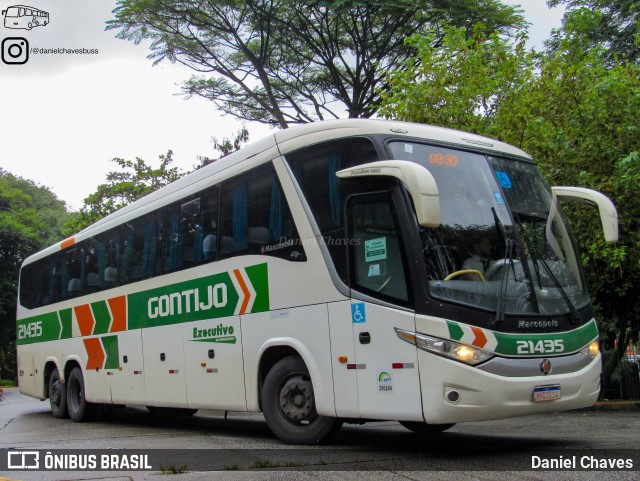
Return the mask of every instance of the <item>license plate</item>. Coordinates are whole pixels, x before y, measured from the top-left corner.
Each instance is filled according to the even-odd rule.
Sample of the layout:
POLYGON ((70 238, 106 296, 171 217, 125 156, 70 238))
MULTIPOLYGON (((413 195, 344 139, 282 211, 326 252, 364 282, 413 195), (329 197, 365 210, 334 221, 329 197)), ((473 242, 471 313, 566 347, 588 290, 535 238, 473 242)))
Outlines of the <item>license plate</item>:
POLYGON ((545 386, 535 386, 533 390, 533 401, 536 402, 549 401, 556 400, 561 398, 561 385, 547 385, 545 386))

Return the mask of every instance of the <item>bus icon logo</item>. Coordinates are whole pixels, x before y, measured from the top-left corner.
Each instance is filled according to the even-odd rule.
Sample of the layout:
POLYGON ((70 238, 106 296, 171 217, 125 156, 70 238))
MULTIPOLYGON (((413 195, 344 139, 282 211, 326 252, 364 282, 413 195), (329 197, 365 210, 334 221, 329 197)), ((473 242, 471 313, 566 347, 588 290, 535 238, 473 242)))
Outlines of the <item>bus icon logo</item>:
POLYGON ((8 451, 7 454, 8 457, 7 462, 7 469, 39 469, 39 451, 8 451))
POLYGON ((4 17, 4 24, 5 28, 16 29, 23 29, 30 30, 34 27, 39 26, 45 26, 50 22, 49 13, 34 7, 18 5, 8 7, 6 10, 2 10, 2 14, 4 17))

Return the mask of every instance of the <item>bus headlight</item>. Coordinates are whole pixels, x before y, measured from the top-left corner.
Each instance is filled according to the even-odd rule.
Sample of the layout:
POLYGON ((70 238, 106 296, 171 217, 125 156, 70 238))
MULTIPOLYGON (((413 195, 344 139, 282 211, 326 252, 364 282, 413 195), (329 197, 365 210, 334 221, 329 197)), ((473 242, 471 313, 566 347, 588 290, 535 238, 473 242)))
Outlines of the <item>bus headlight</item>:
POLYGON ((599 338, 597 338, 594 340, 589 344, 581 350, 581 353, 591 358, 595 358, 599 353, 600 352, 599 347, 599 338))
POLYGON ((415 345, 422 350, 446 357, 471 365, 475 365, 485 361, 493 357, 493 354, 475 347, 460 343, 450 340, 446 340, 423 334, 396 328, 395 329, 399 338, 411 344, 415 345))

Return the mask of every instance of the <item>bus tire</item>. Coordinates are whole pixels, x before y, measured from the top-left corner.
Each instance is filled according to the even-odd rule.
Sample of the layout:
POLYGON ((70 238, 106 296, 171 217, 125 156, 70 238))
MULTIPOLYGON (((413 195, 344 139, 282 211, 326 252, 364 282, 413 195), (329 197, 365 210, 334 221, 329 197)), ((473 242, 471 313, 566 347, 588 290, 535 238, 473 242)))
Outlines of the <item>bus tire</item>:
POLYGON ((262 389, 261 398, 263 413, 268 426, 274 435, 287 444, 303 444, 307 445, 318 444, 339 430, 343 421, 339 419, 317 415, 312 383, 306 366, 303 360, 298 356, 293 355, 283 358, 272 367, 265 378, 262 389))
POLYGON ((49 378, 48 387, 48 394, 52 413, 55 418, 62 419, 68 417, 67 406, 67 392, 65 384, 62 381, 58 369, 54 368, 49 378))
POLYGON ((97 420, 100 417, 102 405, 93 403, 87 401, 85 395, 85 386, 82 372, 79 367, 74 367, 69 375, 66 383, 67 387, 67 408, 70 419, 75 422, 88 422, 97 420))
POLYGON ((421 422, 407 421, 399 421, 400 424, 407 429, 417 434, 424 435, 433 435, 441 433, 447 430, 455 425, 454 423, 442 424, 429 424, 421 422))

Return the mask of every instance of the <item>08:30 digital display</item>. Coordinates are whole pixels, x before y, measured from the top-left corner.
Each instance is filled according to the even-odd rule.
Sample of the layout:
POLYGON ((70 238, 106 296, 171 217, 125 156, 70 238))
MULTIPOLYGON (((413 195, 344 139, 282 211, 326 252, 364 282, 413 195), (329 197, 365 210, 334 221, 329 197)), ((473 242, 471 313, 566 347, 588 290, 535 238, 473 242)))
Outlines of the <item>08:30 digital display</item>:
POLYGON ((452 167, 456 167, 458 164, 458 156, 453 154, 433 153, 429 153, 429 162, 430 164, 447 166, 452 167))

